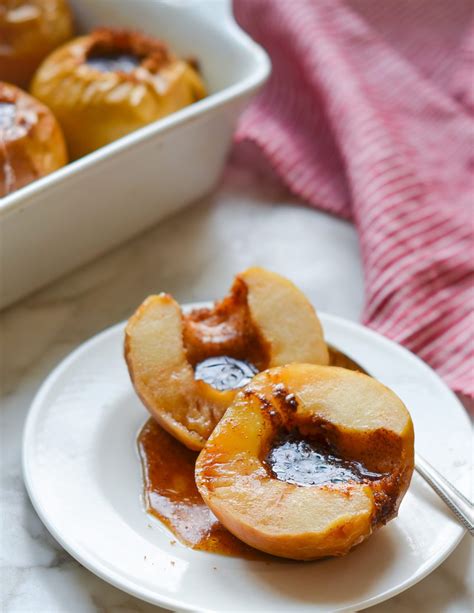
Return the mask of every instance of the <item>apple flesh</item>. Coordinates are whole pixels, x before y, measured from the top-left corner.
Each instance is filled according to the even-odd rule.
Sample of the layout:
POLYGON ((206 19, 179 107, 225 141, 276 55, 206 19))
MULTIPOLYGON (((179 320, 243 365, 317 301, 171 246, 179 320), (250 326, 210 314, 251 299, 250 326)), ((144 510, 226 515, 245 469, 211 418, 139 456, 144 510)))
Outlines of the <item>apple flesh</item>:
POLYGON ((414 467, 414 438, 412 421, 406 408, 396 395, 380 383, 366 375, 340 368, 303 364, 294 364, 260 373, 239 393, 209 438, 196 463, 196 482, 202 497, 223 525, 238 538, 257 549, 278 556, 300 560, 343 555, 396 515, 401 501, 408 487, 414 467), (314 485, 301 485, 276 478, 267 461, 270 451, 281 434, 296 431, 302 439, 315 440, 345 461, 356 463, 379 476, 373 479, 362 478, 314 485))
POLYGON ((312 306, 300 290, 285 278, 260 268, 251 268, 236 277, 229 295, 211 308, 199 309, 183 314, 179 305, 171 296, 164 294, 148 297, 130 319, 125 331, 125 356, 131 378, 138 395, 155 419, 169 432, 190 449, 200 450, 237 393, 237 389, 220 390, 195 377, 195 368, 205 360, 215 356, 225 356, 250 362, 259 370, 288 363, 301 361, 328 365, 329 356, 319 320, 312 306))

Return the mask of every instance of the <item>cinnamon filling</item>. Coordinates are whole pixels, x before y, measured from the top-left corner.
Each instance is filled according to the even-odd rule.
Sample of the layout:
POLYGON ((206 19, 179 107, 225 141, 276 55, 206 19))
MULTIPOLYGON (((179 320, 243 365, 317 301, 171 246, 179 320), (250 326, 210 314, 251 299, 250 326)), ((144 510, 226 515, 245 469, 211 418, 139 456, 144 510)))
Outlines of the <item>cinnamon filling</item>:
MULTIPOLYGON (((220 391, 239 388, 247 384, 256 373, 269 367, 269 348, 257 329, 252 320, 247 300, 247 286, 238 278, 232 287, 230 294, 211 308, 194 309, 190 313, 183 315, 183 339, 188 361, 194 366, 196 379, 204 381, 220 391)), ((329 347, 331 364, 353 370, 364 372, 363 368, 350 358, 333 347, 329 347)))
POLYGON ((183 316, 183 337, 188 359, 195 369, 201 363, 211 358, 226 359, 231 357, 234 361, 231 368, 238 368, 247 375, 266 369, 269 363, 269 350, 252 321, 247 301, 247 289, 243 281, 237 280, 234 284, 230 295, 210 308, 196 309, 183 316))

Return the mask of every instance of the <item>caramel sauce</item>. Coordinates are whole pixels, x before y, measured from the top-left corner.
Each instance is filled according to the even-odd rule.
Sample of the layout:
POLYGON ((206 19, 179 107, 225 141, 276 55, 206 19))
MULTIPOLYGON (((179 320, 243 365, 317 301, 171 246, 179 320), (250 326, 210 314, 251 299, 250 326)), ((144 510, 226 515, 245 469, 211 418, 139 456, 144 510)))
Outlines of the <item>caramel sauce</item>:
MULTIPOLYGON (((144 498, 147 512, 161 521, 179 541, 192 549, 251 559, 269 559, 268 555, 254 549, 233 536, 216 518, 201 498, 196 486, 194 476, 194 467, 198 453, 189 450, 160 427, 151 417, 145 424, 138 436, 138 448, 143 470, 144 486, 144 498)), ((324 457, 334 478, 351 474, 356 478, 373 479, 380 476, 373 477, 359 462, 346 462, 327 453, 324 457)), ((358 364, 334 348, 330 347, 330 364, 364 372, 358 364)), ((317 458, 315 454, 321 453, 306 442, 308 449, 303 445, 297 453, 299 469, 307 459, 306 455, 310 447, 311 462, 317 458)), ((275 448, 275 463, 268 462, 277 477, 284 459, 280 462, 280 453, 285 453, 284 444, 275 448)), ((300 484, 302 470, 298 470, 298 476, 287 470, 284 480, 300 484)), ((314 465, 322 466, 321 460, 314 465)), ((224 360, 219 357, 216 361, 224 360)))
POLYGON ((232 535, 217 519, 203 501, 197 489, 194 478, 194 466, 198 453, 189 450, 160 427, 151 417, 145 424, 138 436, 138 447, 143 469, 145 502, 147 512, 159 519, 176 537, 179 541, 193 549, 253 559, 266 556, 247 545, 232 535))

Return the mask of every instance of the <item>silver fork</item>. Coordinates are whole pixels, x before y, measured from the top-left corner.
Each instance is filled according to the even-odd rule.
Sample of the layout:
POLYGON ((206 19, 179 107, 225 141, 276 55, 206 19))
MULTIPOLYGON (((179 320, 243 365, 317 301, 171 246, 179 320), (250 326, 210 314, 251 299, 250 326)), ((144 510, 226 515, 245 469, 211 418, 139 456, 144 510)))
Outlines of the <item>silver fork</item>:
POLYGON ((469 532, 474 537, 473 504, 446 479, 427 461, 417 453, 415 453, 415 469, 440 497, 446 504, 454 514, 458 520, 469 532))

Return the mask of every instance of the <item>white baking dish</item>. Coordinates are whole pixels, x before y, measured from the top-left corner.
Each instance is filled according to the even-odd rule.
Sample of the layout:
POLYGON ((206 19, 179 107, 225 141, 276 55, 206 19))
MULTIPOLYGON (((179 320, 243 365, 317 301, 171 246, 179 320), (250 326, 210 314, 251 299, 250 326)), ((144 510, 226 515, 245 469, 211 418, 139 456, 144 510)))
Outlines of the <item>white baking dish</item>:
POLYGON ((165 216, 205 194, 214 186, 221 172, 239 113, 269 74, 270 65, 266 54, 234 23, 227 0, 71 0, 80 32, 101 25, 134 28, 164 39, 181 55, 197 57, 210 94, 207 98, 131 134, 0 200, 1 287, 0 308, 5 306, 145 229, 165 216))

